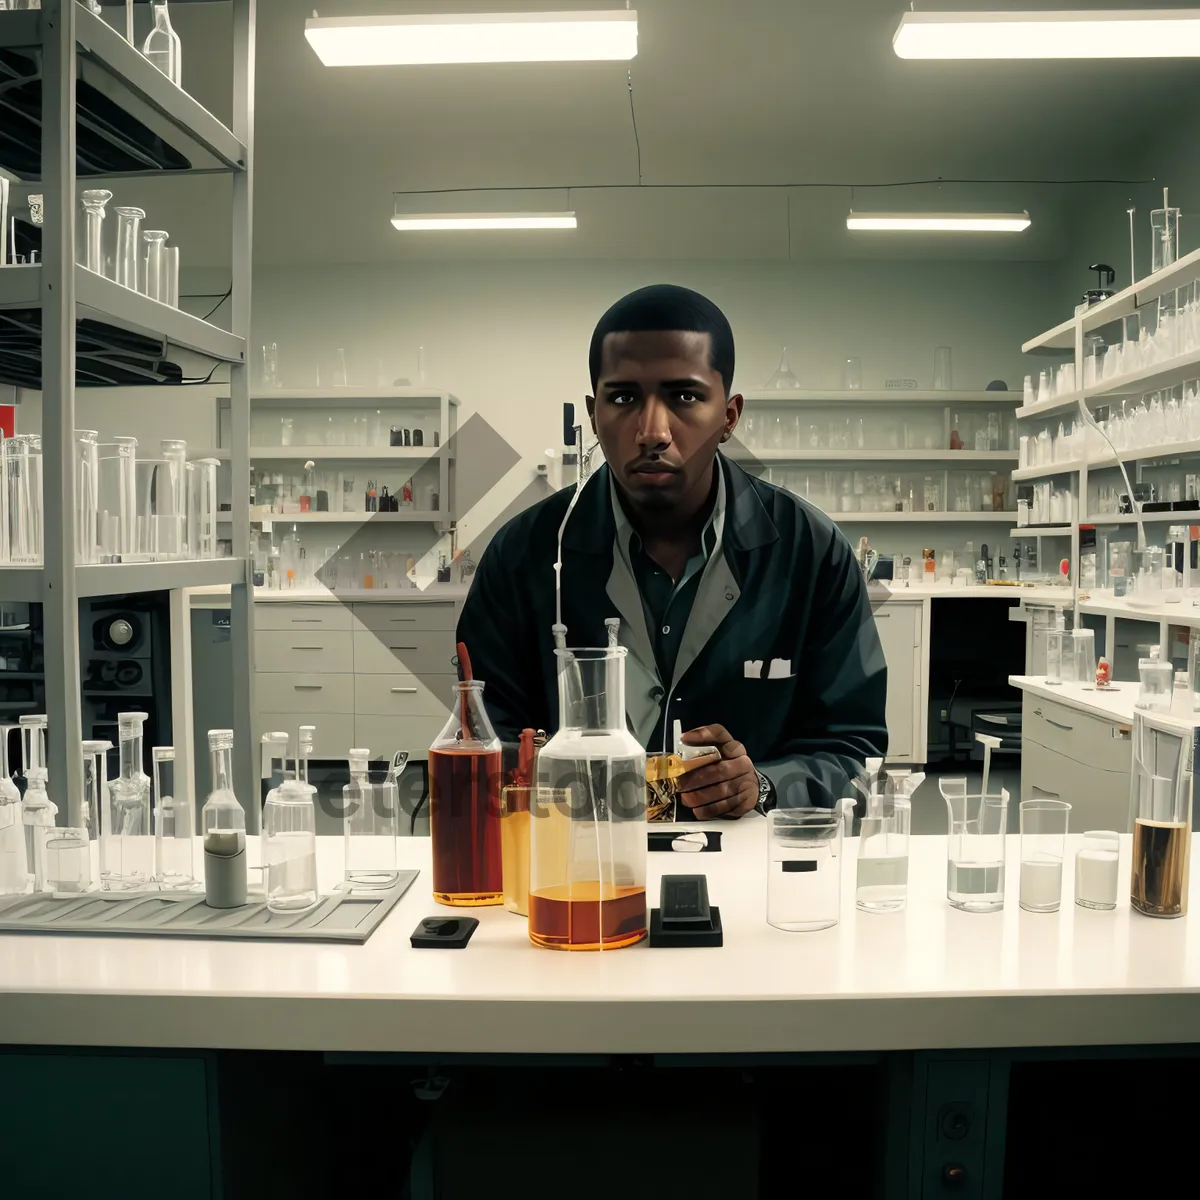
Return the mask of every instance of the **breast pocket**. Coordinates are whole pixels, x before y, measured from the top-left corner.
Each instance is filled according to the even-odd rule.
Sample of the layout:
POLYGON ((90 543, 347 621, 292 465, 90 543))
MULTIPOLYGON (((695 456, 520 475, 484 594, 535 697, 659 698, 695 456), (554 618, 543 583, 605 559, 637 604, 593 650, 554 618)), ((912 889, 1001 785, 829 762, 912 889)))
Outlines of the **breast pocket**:
POLYGON ((743 678, 749 680, 770 681, 794 678, 793 660, 784 658, 773 658, 760 660, 746 660, 743 665, 743 678))

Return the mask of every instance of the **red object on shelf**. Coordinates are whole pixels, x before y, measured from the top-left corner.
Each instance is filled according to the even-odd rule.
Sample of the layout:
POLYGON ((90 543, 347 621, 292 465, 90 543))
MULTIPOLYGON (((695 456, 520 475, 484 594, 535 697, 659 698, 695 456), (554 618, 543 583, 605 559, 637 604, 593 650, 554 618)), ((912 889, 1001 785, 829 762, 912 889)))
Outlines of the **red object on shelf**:
POLYGON ((1069 577, 1070 571, 1070 564, 1069 559, 1063 558, 1060 563, 1060 568, 1059 566, 1060 573, 1064 578, 1069 577))
POLYGON ((15 434, 15 406, 9 405, 0 405, 0 430, 5 438, 12 438, 15 434))
POLYGON ((1111 666, 1106 657, 1101 657, 1097 663, 1095 683, 1097 687, 1103 688, 1109 686, 1111 682, 1111 666))

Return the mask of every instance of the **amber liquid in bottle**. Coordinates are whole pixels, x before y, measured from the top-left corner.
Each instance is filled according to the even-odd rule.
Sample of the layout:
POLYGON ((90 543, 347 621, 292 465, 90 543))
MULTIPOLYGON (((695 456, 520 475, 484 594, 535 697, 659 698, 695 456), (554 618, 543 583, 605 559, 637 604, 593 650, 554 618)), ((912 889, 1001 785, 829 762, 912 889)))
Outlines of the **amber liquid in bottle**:
POLYGON ((595 881, 556 884, 530 893, 530 937, 535 944, 547 948, 571 950, 615 949, 636 943, 646 937, 646 896, 644 887, 623 887, 595 881))
POLYGON ((429 753, 430 807, 434 899, 440 903, 457 906, 499 905, 503 898, 503 882, 500 803, 501 751, 433 750, 429 753))
POLYGON ((1184 915, 1187 910, 1187 901, 1191 831, 1185 823, 1156 821, 1138 818, 1134 826, 1132 855, 1133 861, 1131 907, 1145 915, 1167 917, 1184 915))
POLYGON ((503 792, 504 806, 501 824, 504 905, 507 910, 522 916, 529 916, 530 830, 529 787, 510 787, 503 792))

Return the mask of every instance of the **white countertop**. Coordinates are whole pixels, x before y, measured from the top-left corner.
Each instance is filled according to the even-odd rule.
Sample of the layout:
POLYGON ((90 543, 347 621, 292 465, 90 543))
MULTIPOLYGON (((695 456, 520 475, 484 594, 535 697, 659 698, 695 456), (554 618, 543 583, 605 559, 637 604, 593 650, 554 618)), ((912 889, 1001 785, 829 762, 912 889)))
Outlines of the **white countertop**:
MULTIPOLYGON (((460 601, 465 599, 470 585, 436 584, 426 588, 391 589, 387 588, 342 590, 335 593, 323 588, 281 590, 255 587, 254 598, 256 602, 312 603, 317 602, 356 603, 368 602, 391 603, 415 603, 441 601, 460 601)), ((228 607, 230 588, 224 584, 187 589, 192 607, 203 608, 228 607)))
MULTIPOLYGON (((1049 684, 1044 677, 1013 675, 1007 680, 1012 686, 1047 700, 1060 703, 1085 713, 1128 726, 1132 725, 1139 686, 1136 682, 1122 681, 1104 689, 1078 683, 1049 684)), ((1183 727, 1193 727, 1200 723, 1200 715, 1188 710, 1152 714, 1155 718, 1183 727)))
MULTIPOLYGON (((765 923, 764 820, 750 817, 726 826, 720 855, 648 854, 650 903, 656 903, 661 872, 706 872, 712 901, 721 907, 726 945, 715 949, 652 949, 645 945, 607 953, 561 953, 534 948, 523 920, 499 908, 457 910, 482 922, 464 951, 416 951, 407 940, 422 916, 450 913, 429 898, 429 841, 403 839, 401 856, 423 874, 364 946, 31 935, 0 935, 0 1026, 8 1043, 358 1051, 605 1053, 762 1052, 1190 1042, 1200 1041, 1200 919, 1154 920, 1130 912, 1127 884, 1115 912, 1084 911, 1071 901, 1072 870, 1064 870, 1065 901, 1059 914, 1027 914, 1016 905, 1018 838, 1009 837, 1009 899, 1003 912, 976 916, 951 909, 944 898, 946 841, 941 837, 913 838, 908 909, 892 916, 857 913, 853 906, 855 840, 846 844, 841 925, 816 933, 784 933, 765 923)), ((322 838, 320 850, 323 888, 335 881, 342 867, 340 838, 322 838)), ((1128 880, 1129 839, 1124 839, 1121 879, 1128 880)))
POLYGON ((1057 602, 1068 608, 1072 602, 1071 588, 1046 585, 1021 586, 1000 584, 959 586, 948 584, 932 584, 895 585, 889 580, 875 581, 887 588, 896 600, 922 600, 926 598, 970 599, 979 598, 1057 602))

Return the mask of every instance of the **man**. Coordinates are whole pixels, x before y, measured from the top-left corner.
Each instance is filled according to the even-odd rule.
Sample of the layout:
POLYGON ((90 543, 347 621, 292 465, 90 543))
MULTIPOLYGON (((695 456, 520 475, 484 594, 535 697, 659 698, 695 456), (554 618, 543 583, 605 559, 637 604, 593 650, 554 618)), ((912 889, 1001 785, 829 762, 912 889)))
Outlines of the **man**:
MULTIPOLYGON (((687 772, 680 781, 682 803, 694 818, 739 817, 759 806, 829 806, 848 794, 867 757, 886 753, 886 669, 863 578, 849 544, 825 514, 783 490, 761 482, 717 451, 736 429, 744 399, 730 393, 734 367, 734 337, 725 316, 707 298, 683 288, 659 284, 629 294, 603 315, 591 339, 588 415, 607 462, 587 480, 562 533, 561 604, 569 647, 605 645, 605 618, 620 617, 620 643, 627 648, 626 705, 630 728, 651 754, 670 750, 673 721, 681 721, 687 744, 716 746, 720 758, 687 772)), ((514 741, 521 727, 557 728, 557 679, 552 628, 556 620, 554 562, 573 487, 541 501, 505 524, 483 555, 458 626, 500 738, 514 741)))

